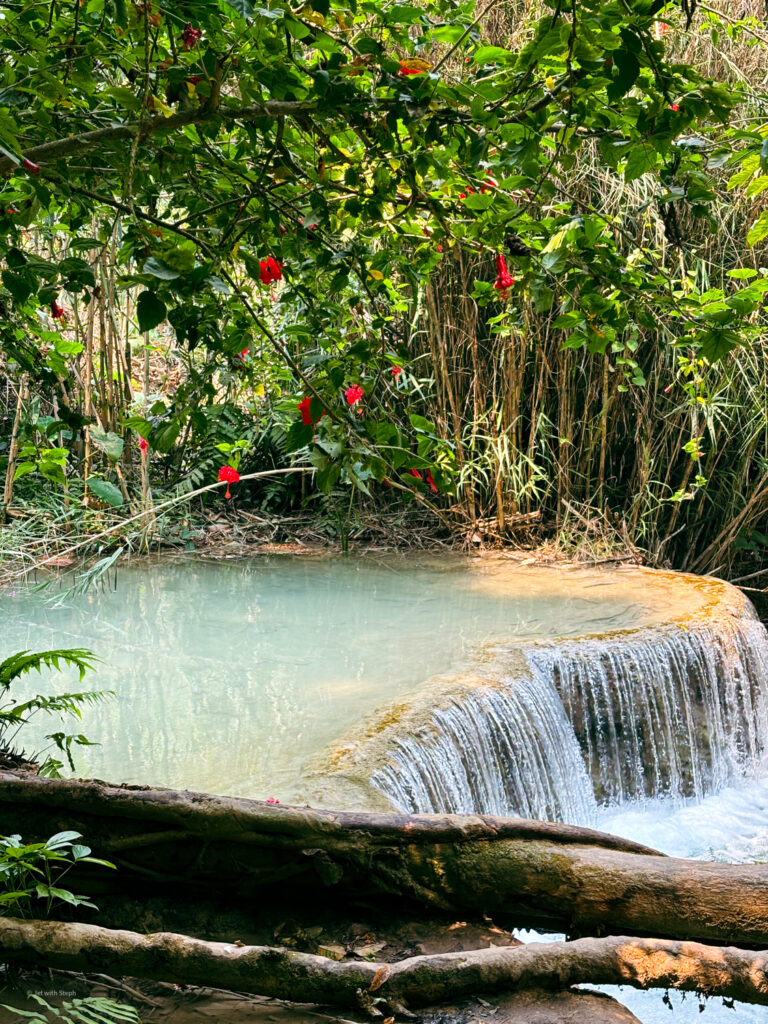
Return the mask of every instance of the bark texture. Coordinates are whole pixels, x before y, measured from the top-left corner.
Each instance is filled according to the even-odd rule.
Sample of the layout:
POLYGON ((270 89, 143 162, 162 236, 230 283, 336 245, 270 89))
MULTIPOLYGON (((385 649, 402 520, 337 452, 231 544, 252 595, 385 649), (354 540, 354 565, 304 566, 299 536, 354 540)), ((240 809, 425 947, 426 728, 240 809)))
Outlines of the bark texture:
POLYGON ((390 903, 393 894, 425 906, 462 914, 508 914, 516 924, 530 923, 578 934, 640 934, 768 947, 768 864, 734 865, 670 859, 618 838, 572 826, 485 817, 420 816, 347 813, 266 805, 259 802, 164 790, 140 789, 0 773, 0 833, 19 832, 28 840, 45 839, 55 827, 79 829, 97 853, 116 861, 121 871, 97 880, 101 890, 140 879, 143 892, 155 881, 164 891, 219 892, 259 905, 269 901, 298 905, 326 896, 340 912, 363 899, 390 903))
POLYGON ((20 920, 0 918, 0 951, 5 961, 33 966, 121 975, 235 990, 305 1003, 320 1003, 348 1008, 365 1006, 373 997, 385 999, 390 1006, 425 1007, 481 993, 528 991, 534 989, 557 993, 575 984, 620 984, 643 988, 673 988, 768 1005, 768 954, 687 942, 615 937, 486 949, 411 958, 394 964, 337 961, 285 949, 206 942, 171 933, 144 935, 77 923, 20 920))

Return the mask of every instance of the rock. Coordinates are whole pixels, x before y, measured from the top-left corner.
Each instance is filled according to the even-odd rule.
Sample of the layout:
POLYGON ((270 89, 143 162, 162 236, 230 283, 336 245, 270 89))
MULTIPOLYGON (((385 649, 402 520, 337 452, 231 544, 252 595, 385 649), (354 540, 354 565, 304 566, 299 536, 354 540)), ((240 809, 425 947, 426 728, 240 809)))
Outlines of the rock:
POLYGON ((642 1024, 635 1015, 610 996, 600 993, 583 992, 575 990, 553 993, 533 991, 492 999, 494 1007, 499 1007, 497 1012, 481 1008, 470 1020, 492 1024, 587 1024, 642 1024))
POLYGON ((359 956, 364 958, 368 958, 374 956, 384 949, 387 944, 386 942, 375 942, 359 946, 354 948, 353 952, 359 956))
POLYGON ((340 961, 346 956, 346 950, 343 946, 335 944, 328 943, 324 944, 318 945, 317 950, 318 955, 326 957, 333 960, 340 961))

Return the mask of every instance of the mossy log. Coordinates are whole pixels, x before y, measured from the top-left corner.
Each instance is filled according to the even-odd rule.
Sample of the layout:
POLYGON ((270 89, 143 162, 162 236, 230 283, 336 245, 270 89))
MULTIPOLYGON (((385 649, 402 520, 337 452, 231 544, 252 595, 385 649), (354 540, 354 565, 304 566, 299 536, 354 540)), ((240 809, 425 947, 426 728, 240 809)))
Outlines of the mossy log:
POLYGON ((429 1006, 472 995, 538 989, 556 993, 578 983, 628 985, 640 988, 673 988, 768 1005, 768 954, 687 942, 621 937, 592 938, 414 957, 395 963, 333 961, 321 956, 283 949, 208 942, 172 933, 146 935, 88 925, 0 918, 0 953, 6 962, 74 971, 92 971, 253 993, 294 1001, 350 1008, 369 1008, 375 999, 383 999, 392 1009, 429 1006))
POLYGON ((391 904, 391 897, 456 914, 506 915, 515 925, 532 924, 577 934, 634 934, 729 943, 760 948, 768 947, 768 865, 733 865, 671 859, 630 842, 586 829, 540 822, 475 816, 455 817, 339 813, 177 791, 108 786, 102 783, 43 779, 0 772, 0 833, 19 832, 28 840, 43 839, 61 827, 79 830, 98 854, 114 860, 121 870, 94 880, 104 893, 111 884, 119 891, 139 882, 143 894, 156 882, 166 892, 219 892, 257 907, 275 900, 288 909, 325 899, 338 911, 365 902, 391 904))

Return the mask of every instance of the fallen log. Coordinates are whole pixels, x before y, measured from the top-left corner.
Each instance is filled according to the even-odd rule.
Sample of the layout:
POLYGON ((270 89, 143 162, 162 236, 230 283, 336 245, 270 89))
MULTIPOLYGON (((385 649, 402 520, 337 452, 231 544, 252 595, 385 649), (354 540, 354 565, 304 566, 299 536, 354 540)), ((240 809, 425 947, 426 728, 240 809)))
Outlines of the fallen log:
POLYGON ((10 963, 74 971, 99 972, 255 993, 281 999, 349 1008, 370 1006, 373 999, 384 999, 391 1008, 428 1006, 481 993, 539 990, 558 992, 577 984, 629 985, 638 988, 672 988, 768 1005, 768 953, 665 940, 622 937, 593 938, 414 957, 395 963, 335 961, 320 956, 278 948, 207 942, 172 933, 144 935, 83 924, 13 919, 0 919, 0 957, 10 963))
POLYGON ((44 839, 60 827, 79 830, 98 854, 112 858, 121 869, 111 878, 99 878, 100 892, 122 890, 138 879, 143 894, 156 882, 166 892, 222 892, 241 903, 263 906, 274 900, 290 909, 325 898, 338 911, 367 902, 391 905, 391 897, 456 914, 505 915, 517 925, 530 924, 571 934, 636 934, 728 943, 763 948, 768 946, 768 865, 731 865, 668 858, 625 840, 574 826, 486 817, 384 815, 274 806, 252 801, 173 791, 109 786, 103 783, 44 779, 0 773, 0 832, 20 832, 29 840, 44 839))

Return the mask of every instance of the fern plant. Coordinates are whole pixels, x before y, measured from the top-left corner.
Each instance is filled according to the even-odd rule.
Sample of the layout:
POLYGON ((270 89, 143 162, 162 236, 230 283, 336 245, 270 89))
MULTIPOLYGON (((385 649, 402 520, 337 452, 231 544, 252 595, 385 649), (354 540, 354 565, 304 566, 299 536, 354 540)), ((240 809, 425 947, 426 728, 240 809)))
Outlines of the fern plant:
MULTIPOLYGON (((82 717, 82 707, 113 696, 113 691, 85 691, 48 696, 38 694, 21 702, 11 695, 12 684, 21 677, 33 671, 41 672, 43 668, 59 670, 64 666, 77 668, 81 682, 87 671, 93 670, 97 659, 90 651, 83 649, 61 649, 40 652, 20 651, 0 662, 0 763, 17 764, 25 760, 25 754, 17 745, 19 732, 36 714, 82 717)), ((69 734, 62 731, 56 731, 45 736, 65 758, 71 770, 75 768, 72 753, 73 745, 95 745, 82 734, 69 734)), ((41 775, 58 776, 64 764, 51 754, 42 759, 45 750, 26 758, 38 762, 41 775)))
POLYGON ((3 1005, 3 1009, 11 1011, 16 1016, 14 1024, 19 1024, 23 1021, 32 1024, 97 1024, 141 1024, 141 1018, 134 1007, 105 998, 90 997, 81 999, 77 998, 62 1001, 61 1006, 54 1006, 41 996, 31 993, 29 997, 40 1006, 40 1010, 25 1010, 3 1005))

